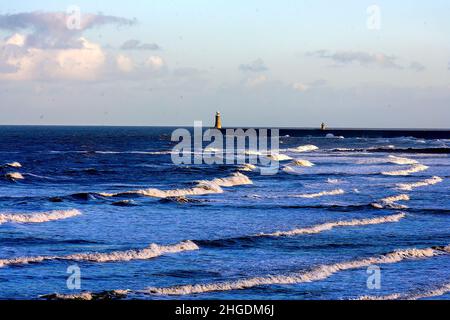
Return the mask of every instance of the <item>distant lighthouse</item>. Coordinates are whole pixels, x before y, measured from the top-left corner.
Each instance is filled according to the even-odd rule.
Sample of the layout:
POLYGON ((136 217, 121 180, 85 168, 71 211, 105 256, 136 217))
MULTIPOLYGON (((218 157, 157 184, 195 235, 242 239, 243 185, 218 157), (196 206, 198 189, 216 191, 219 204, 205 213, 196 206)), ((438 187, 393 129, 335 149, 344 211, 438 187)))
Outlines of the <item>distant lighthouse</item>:
POLYGON ((215 121, 215 129, 221 129, 222 127, 221 115, 220 112, 216 112, 215 121))

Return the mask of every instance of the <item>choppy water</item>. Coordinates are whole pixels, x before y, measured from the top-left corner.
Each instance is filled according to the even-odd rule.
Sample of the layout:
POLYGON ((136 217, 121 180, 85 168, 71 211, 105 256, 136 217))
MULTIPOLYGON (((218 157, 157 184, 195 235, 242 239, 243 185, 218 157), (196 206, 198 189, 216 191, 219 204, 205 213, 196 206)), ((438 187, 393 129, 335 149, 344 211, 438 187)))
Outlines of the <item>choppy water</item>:
POLYGON ((169 152, 175 144, 170 141, 171 128, 0 127, 0 299, 34 299, 49 293, 77 294, 81 291, 94 292, 125 289, 126 298, 153 299, 349 299, 381 297, 388 298, 449 298, 450 268, 449 188, 450 164, 448 153, 434 154, 424 152, 431 148, 450 148, 449 140, 420 140, 412 138, 372 139, 281 138, 282 153, 293 159, 281 162, 281 172, 274 176, 261 176, 257 168, 234 165, 173 165, 169 152), (75 264, 81 268, 81 290, 70 291, 66 285, 68 267, 75 264), (367 268, 372 265, 381 266, 381 290, 367 289, 367 268), (397 151, 403 148, 418 148, 422 153, 397 151), (387 148, 387 152, 371 152, 378 148, 387 148), (174 200, 171 196, 186 196, 174 200))

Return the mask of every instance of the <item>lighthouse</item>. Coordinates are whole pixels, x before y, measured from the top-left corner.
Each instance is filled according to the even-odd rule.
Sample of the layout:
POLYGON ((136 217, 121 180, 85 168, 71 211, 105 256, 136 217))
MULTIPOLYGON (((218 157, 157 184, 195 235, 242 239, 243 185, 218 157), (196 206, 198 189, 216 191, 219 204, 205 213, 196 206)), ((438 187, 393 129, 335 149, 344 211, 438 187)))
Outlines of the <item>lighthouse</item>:
POLYGON ((221 129, 222 127, 221 116, 220 112, 216 112, 215 119, 215 129, 221 129))

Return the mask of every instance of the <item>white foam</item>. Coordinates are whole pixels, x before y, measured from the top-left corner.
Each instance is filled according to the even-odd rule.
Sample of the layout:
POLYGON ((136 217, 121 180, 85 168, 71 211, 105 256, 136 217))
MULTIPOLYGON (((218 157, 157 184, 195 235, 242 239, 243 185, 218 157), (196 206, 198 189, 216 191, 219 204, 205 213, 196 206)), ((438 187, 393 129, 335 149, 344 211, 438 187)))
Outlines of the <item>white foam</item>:
POLYGON ((401 195, 392 196, 381 199, 378 203, 372 203, 372 206, 379 209, 382 209, 386 207, 394 209, 406 209, 409 207, 402 205, 398 204, 395 202, 402 201, 409 201, 410 199, 409 195, 405 194, 399 194, 401 195))
POLYGON ((22 174, 18 172, 13 172, 11 173, 6 173, 5 176, 7 179, 12 180, 23 180, 24 178, 22 174))
POLYGON ((248 177, 239 172, 225 178, 217 178, 210 181, 206 180, 198 181, 197 185, 192 188, 183 189, 167 190, 153 189, 155 188, 141 190, 129 191, 118 193, 100 193, 101 196, 108 197, 131 194, 135 194, 152 197, 160 198, 177 197, 193 195, 197 195, 216 194, 223 193, 222 187, 230 187, 242 185, 254 184, 248 177))
POLYGON ((333 179, 329 178, 327 181, 327 183, 332 184, 338 184, 342 182, 341 180, 337 179, 333 179))
POLYGON ((415 188, 423 187, 437 184, 443 182, 443 179, 440 177, 436 176, 432 177, 432 178, 417 182, 413 183, 400 183, 396 185, 400 190, 408 191, 412 191, 415 188))
POLYGON ((316 198, 326 196, 332 196, 345 194, 345 191, 341 189, 335 189, 337 190, 328 191, 324 191, 319 193, 307 194, 296 195, 292 197, 301 198, 316 198))
POLYGON ((314 165, 313 163, 307 160, 298 159, 294 159, 296 160, 292 161, 292 164, 296 166, 305 167, 313 167, 314 165))
POLYGON ((257 170, 257 166, 256 166, 252 164, 247 164, 247 163, 243 165, 239 168, 239 171, 250 172, 257 170))
POLYGON ((107 253, 82 253, 63 256, 46 256, 24 257, 20 257, 12 259, 0 259, 0 267, 3 267, 13 265, 19 265, 47 261, 58 260, 83 261, 103 263, 110 262, 122 262, 134 260, 146 260, 158 257, 162 255, 190 251, 198 250, 199 248, 193 241, 185 241, 174 245, 160 246, 162 245, 152 244, 148 247, 143 249, 137 250, 118 251, 107 253))
POLYGON ((334 134, 330 133, 325 136, 325 137, 329 139, 345 139, 345 137, 341 136, 335 136, 334 134))
POLYGON ((26 214, 0 214, 0 224, 7 223, 41 223, 59 220, 70 218, 76 216, 81 215, 80 211, 74 209, 72 210, 58 210, 49 212, 26 214))
POLYGON ((409 169, 394 171, 386 172, 382 172, 383 175, 396 176, 405 176, 415 173, 427 170, 430 167, 420 164, 414 164, 416 165, 412 165, 409 169))
POLYGON ((4 166, 15 168, 20 168, 22 167, 21 163, 17 162, 11 162, 13 163, 8 163, 4 166))
POLYGON ((419 163, 415 160, 391 155, 388 158, 388 162, 395 164, 402 165, 412 165, 417 164, 419 163))
POLYGON ((447 283, 437 288, 431 289, 425 291, 421 291, 410 293, 403 294, 401 293, 396 293, 388 295, 382 296, 363 296, 358 298, 358 300, 417 300, 421 299, 434 297, 438 297, 450 292, 450 283, 447 283))
POLYGON ((256 236, 271 237, 294 236, 298 235, 309 234, 315 234, 330 230, 336 227, 357 226, 362 226, 398 222, 406 216, 403 212, 399 214, 393 215, 374 218, 368 219, 354 220, 344 221, 330 222, 310 227, 296 229, 288 231, 279 231, 272 233, 261 233, 256 236))
POLYGON ((288 156, 284 154, 270 154, 266 156, 268 157, 268 158, 275 161, 287 161, 292 160, 292 157, 288 156))
POLYGON ((291 149, 288 151, 301 153, 305 152, 309 152, 314 151, 320 149, 317 146, 313 145, 302 145, 304 146, 299 146, 295 148, 291 149))
POLYGON ((189 285, 185 285, 163 288, 148 288, 141 292, 149 294, 170 295, 181 295, 198 294, 208 292, 229 291, 246 289, 266 285, 277 285, 294 284, 324 280, 337 272, 367 267, 371 265, 397 263, 406 260, 421 259, 430 258, 450 252, 450 246, 440 249, 429 248, 425 249, 414 249, 398 250, 384 255, 366 258, 328 265, 321 265, 316 267, 311 270, 290 275, 284 275, 261 277, 257 277, 239 280, 216 283, 189 285))

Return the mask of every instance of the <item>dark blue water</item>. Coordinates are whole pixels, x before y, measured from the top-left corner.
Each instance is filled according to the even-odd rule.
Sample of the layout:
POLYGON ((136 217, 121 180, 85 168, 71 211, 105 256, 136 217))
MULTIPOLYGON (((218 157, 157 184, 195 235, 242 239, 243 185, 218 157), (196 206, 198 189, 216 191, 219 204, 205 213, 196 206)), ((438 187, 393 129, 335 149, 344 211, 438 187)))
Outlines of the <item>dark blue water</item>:
MULTIPOLYGON (((342 270, 322 279, 299 283, 254 285, 238 290, 233 289, 173 296, 139 292, 148 287, 164 288, 189 284, 211 284, 269 276, 285 276, 310 270, 320 265, 328 265, 386 254, 394 250, 446 246, 450 243, 449 215, 450 211, 450 162, 448 154, 422 153, 429 148, 450 148, 449 140, 423 140, 410 138, 374 139, 351 138, 345 139, 283 137, 281 141, 282 153, 293 158, 310 161, 315 166, 303 167, 284 161, 278 175, 262 176, 257 170, 241 172, 254 183, 222 187, 223 192, 187 196, 182 199, 162 199, 153 194, 123 193, 152 188, 163 190, 185 190, 195 187, 196 181, 230 177, 241 169, 239 165, 173 165, 169 151, 176 145, 170 139, 172 128, 48 127, 0 127, 0 165, 17 162, 22 166, 2 166, 0 182, 0 215, 10 217, 9 221, 0 222, 0 272, 0 299, 36 299, 41 295, 52 293, 74 294, 83 291, 96 292, 119 289, 132 289, 128 298, 155 299, 181 298, 186 299, 351 299, 366 295, 406 294, 430 291, 450 283, 450 256, 444 253, 432 257, 407 259, 393 263, 381 264, 381 289, 367 288, 367 266, 342 270), (153 243, 160 245, 175 245, 190 239, 199 249, 163 254, 154 258, 110 261, 74 261, 57 258, 28 264, 7 264, 15 258, 52 256, 61 257, 78 253, 105 253, 144 249, 153 243), (407 215, 397 222, 338 227, 313 234, 259 237, 254 235, 314 226, 322 223, 387 217, 401 212, 407 215), (81 215, 40 223, 12 222, 11 216, 23 215, 27 216, 59 210, 63 213, 73 209, 79 210, 81 215), (67 268, 75 264, 81 269, 81 290, 72 290, 67 287, 67 268), (401 194, 410 196, 410 201, 399 201, 377 208, 370 206, 384 198, 401 194), (422 182, 431 179, 438 182, 402 190, 396 185, 422 182), (375 148, 392 149, 396 157, 408 158, 404 164, 390 157, 390 152, 369 152, 375 148), (318 150, 299 153, 288 149, 314 144, 318 150), (421 148, 421 153, 398 153, 401 148, 421 148), (404 175, 383 175, 401 170, 411 170, 404 175), (429 167, 413 172, 420 164, 429 167), (24 179, 9 174, 20 173, 24 179), (322 194, 334 191, 334 195, 322 194)), ((450 298, 448 291, 433 298, 450 298)))

